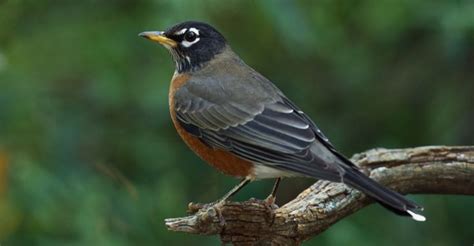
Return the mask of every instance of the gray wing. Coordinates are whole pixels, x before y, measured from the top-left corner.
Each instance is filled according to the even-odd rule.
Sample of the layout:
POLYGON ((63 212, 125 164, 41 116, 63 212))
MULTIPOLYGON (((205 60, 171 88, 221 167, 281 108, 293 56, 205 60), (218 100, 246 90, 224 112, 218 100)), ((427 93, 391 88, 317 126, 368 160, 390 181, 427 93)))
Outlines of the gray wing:
POLYGON ((223 88, 228 88, 216 81, 212 82, 207 81, 206 86, 213 87, 213 93, 209 93, 209 89, 190 81, 177 92, 175 98, 175 108, 178 121, 185 130, 198 137, 207 145, 213 148, 226 150, 244 159, 260 164, 309 176, 319 176, 324 179, 335 180, 339 179, 337 156, 330 150, 334 149, 327 139, 312 121, 290 101, 274 86, 262 88, 260 83, 251 87, 237 88, 239 95, 218 91, 223 88), (246 88, 252 88, 252 91, 240 92, 246 88))
POLYGON ((377 183, 359 171, 354 164, 336 151, 310 118, 301 111, 277 89, 269 82, 256 83, 253 87, 247 86, 240 87, 242 81, 231 81, 233 86, 221 84, 220 80, 212 80, 202 84, 188 83, 178 90, 175 96, 175 106, 177 119, 183 128, 190 133, 198 137, 204 143, 213 148, 226 150, 242 158, 254 163, 313 177, 337 182, 341 181, 365 193, 395 213, 413 217, 418 220, 425 219, 419 215, 415 216, 412 211, 420 208, 416 203, 408 200, 401 195, 377 183), (236 90, 240 93, 231 93, 236 90))

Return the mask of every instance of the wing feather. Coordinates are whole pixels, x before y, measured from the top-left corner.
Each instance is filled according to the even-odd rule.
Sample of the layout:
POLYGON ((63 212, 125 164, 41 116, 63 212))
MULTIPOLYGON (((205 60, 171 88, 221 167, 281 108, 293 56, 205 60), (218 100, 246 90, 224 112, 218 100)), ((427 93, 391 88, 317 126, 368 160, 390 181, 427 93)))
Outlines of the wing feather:
POLYGON ((309 149, 315 140, 315 134, 309 127, 308 122, 293 109, 281 101, 258 105, 253 107, 234 103, 219 105, 202 102, 206 100, 200 99, 183 108, 177 108, 177 119, 183 127, 195 135, 200 137, 203 142, 214 148, 230 150, 237 154, 253 161, 270 163, 308 161, 312 160, 309 149))
MULTIPOLYGON (((258 93, 252 92, 247 95, 235 95, 227 91, 220 97, 191 83, 192 86, 179 89, 175 96, 175 109, 177 113, 177 119, 186 131, 200 138, 203 143, 215 149, 227 150, 244 159, 272 167, 308 175, 316 173, 320 173, 322 177, 330 176, 330 178, 338 176, 336 168, 326 163, 333 161, 331 152, 327 151, 323 155, 314 153, 313 149, 334 149, 327 139, 312 121, 275 87, 260 88, 258 93), (313 148, 318 145, 322 148, 313 148)), ((238 86, 238 84, 231 84, 224 86, 219 85, 215 88, 238 86)), ((219 83, 213 80, 207 83, 219 83)))

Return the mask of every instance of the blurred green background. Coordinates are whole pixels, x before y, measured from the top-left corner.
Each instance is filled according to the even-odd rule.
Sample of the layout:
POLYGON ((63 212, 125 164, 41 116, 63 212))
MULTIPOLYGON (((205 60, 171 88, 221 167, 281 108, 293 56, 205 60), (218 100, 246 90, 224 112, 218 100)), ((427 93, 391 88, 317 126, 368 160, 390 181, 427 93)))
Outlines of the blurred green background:
MULTIPOLYGON (((233 48, 246 62, 276 83, 294 101, 312 117, 340 150, 348 156, 375 147, 399 148, 426 145, 470 145, 474 138, 474 1, 443 1, 402 0, 322 1, 12 1, 0 1, 0 245, 220 245, 218 238, 180 234, 166 231, 162 219, 184 215, 188 201, 209 202, 220 197, 238 181, 220 174, 199 160, 180 140, 172 127, 168 110, 167 91, 174 68, 166 49, 136 36, 140 31, 164 29, 178 22, 191 19, 209 22, 224 34, 233 48)), ((474 241, 474 198, 458 196, 419 196, 412 197, 423 204, 428 221, 419 223, 392 215, 379 206, 371 206, 337 224, 323 234, 308 241, 306 245, 471 245, 474 241)), ((284 180, 279 193, 279 203, 289 200, 313 181, 304 179, 284 180)), ((272 181, 262 181, 248 186, 234 199, 265 198, 271 189, 272 181)))

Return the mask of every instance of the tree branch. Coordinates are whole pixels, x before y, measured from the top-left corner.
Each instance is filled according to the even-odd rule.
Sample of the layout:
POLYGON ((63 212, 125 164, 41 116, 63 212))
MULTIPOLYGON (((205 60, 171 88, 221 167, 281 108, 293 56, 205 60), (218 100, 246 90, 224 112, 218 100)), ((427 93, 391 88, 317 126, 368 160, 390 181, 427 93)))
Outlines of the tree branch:
MULTIPOLYGON (((303 241, 319 234, 338 221, 355 212, 373 202, 370 198, 358 191, 348 187, 341 183, 333 183, 326 181, 318 181, 301 193, 293 200, 277 209, 270 209, 265 202, 252 199, 244 202, 227 202, 221 207, 217 208, 209 204, 189 204, 189 210, 194 214, 190 216, 165 220, 166 225, 169 230, 189 233, 209 235, 219 234, 223 243, 232 243, 236 245, 252 245, 257 244, 270 245, 298 245, 303 241)), ((434 146, 403 149, 373 149, 353 156, 352 160, 374 179, 383 184, 401 193, 446 194, 474 195, 474 146, 456 147, 434 146)))

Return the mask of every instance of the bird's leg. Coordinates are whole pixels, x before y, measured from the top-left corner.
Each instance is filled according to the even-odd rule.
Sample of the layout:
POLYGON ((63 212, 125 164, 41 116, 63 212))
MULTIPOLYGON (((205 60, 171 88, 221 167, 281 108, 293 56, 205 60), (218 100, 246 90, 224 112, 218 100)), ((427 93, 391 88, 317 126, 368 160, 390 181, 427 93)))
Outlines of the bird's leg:
POLYGON ((281 181, 281 177, 277 178, 276 179, 274 185, 272 189, 272 191, 270 195, 270 196, 275 197, 276 197, 276 193, 279 187, 281 181))
POLYGON ((272 189, 272 191, 269 196, 265 199, 265 201, 269 207, 271 207, 275 204, 276 194, 278 188, 281 180, 280 176, 279 178, 276 178, 274 185, 272 189))
POLYGON ((228 199, 234 195, 239 191, 251 181, 251 179, 247 178, 243 178, 240 183, 233 188, 228 192, 220 199, 218 201, 216 204, 220 204, 221 205, 228 199))
POLYGON ((217 201, 213 207, 217 214, 218 214, 219 220, 221 226, 225 226, 225 220, 221 212, 221 207, 224 205, 225 201, 234 195, 239 191, 251 181, 251 179, 247 178, 245 178, 241 180, 241 182, 224 195, 222 198, 217 201))
POLYGON ((264 200, 264 203, 269 215, 269 224, 270 226, 274 223, 275 215, 274 211, 279 207, 275 204, 276 197, 276 193, 278 188, 281 181, 281 177, 278 178, 276 178, 276 179, 271 192, 269 196, 264 200))

